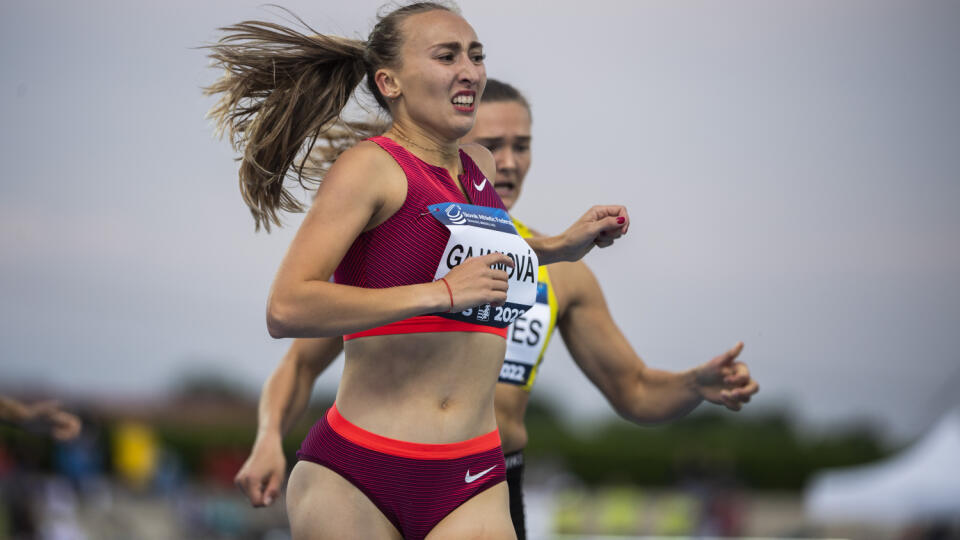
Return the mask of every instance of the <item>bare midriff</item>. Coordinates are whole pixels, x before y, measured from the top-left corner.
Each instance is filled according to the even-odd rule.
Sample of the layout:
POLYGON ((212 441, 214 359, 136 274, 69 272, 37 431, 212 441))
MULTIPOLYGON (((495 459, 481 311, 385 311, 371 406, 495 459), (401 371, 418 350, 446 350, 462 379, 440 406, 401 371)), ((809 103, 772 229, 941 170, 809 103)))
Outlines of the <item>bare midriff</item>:
POLYGON ((345 364, 336 400, 338 411, 350 422, 364 429, 385 437, 418 443, 441 444, 467 440, 493 431, 497 427, 494 406, 495 387, 507 343, 501 336, 481 332, 436 332, 362 337, 345 342, 345 364))

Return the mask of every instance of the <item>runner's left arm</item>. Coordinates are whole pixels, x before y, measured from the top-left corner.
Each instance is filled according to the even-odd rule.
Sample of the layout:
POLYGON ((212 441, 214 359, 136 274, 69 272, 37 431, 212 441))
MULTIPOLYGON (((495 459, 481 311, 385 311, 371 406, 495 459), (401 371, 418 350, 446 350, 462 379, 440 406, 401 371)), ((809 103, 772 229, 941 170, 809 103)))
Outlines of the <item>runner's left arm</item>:
MULTIPOLYGON (((598 205, 592 207, 561 234, 556 236, 539 236, 525 239, 537 256, 541 265, 565 261, 578 261, 595 247, 603 248, 612 245, 615 240, 626 234, 630 224, 630 219, 625 207, 618 205, 598 205)), ((463 150, 469 154, 486 178, 496 178, 496 168, 494 159, 489 150, 476 143, 461 146, 463 150)))
POLYGON ((551 274, 559 294, 567 294, 566 307, 558 322, 558 328, 570 353, 580 368, 604 395, 620 415, 633 422, 646 424, 662 422, 684 416, 706 400, 737 411, 758 391, 758 385, 751 377, 747 365, 736 360, 744 344, 740 343, 724 353, 701 365, 685 371, 674 372, 649 368, 634 350, 613 320, 596 278, 583 262, 550 266, 551 274))
POLYGON ((307 408, 313 386, 317 378, 338 356, 343 348, 342 337, 333 338, 295 339, 286 354, 263 386, 258 407, 258 425, 257 434, 250 454, 235 477, 235 483, 248 498, 255 507, 271 505, 279 496, 282 483, 286 473, 286 461, 282 446, 283 438, 307 408))

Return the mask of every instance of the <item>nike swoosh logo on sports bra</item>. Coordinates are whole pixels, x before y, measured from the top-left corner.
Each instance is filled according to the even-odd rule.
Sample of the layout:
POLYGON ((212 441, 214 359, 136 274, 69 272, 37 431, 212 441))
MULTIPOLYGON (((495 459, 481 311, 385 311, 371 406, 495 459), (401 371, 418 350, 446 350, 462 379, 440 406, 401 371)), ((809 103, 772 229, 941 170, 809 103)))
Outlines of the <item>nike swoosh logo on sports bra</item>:
POLYGON ((471 483, 477 480, 488 473, 493 470, 497 466, 492 466, 484 471, 479 473, 475 475, 471 475, 469 469, 466 473, 465 478, 465 483, 471 483))
POLYGON ((485 177, 481 182, 477 183, 475 181, 474 186, 477 191, 482 191, 486 184, 487 180, 485 177))

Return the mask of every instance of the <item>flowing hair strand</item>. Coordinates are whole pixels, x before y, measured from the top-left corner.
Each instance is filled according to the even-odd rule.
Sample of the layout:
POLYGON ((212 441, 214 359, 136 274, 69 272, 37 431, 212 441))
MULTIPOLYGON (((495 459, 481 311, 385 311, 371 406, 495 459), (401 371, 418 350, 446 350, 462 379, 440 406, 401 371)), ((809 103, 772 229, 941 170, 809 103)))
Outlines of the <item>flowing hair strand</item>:
POLYGON ((208 47, 214 67, 224 68, 224 75, 204 90, 207 95, 220 95, 220 99, 207 115, 215 121, 217 134, 228 136, 235 150, 242 154, 239 175, 241 193, 254 218, 257 230, 262 225, 269 232, 271 224, 280 225, 278 211, 301 212, 304 206, 284 185, 285 177, 295 178, 301 186, 316 185, 322 177, 308 163, 309 150, 325 130, 339 122, 341 113, 367 72, 364 41, 318 34, 297 17, 309 34, 271 22, 246 21, 220 29, 226 34, 215 44, 208 47))

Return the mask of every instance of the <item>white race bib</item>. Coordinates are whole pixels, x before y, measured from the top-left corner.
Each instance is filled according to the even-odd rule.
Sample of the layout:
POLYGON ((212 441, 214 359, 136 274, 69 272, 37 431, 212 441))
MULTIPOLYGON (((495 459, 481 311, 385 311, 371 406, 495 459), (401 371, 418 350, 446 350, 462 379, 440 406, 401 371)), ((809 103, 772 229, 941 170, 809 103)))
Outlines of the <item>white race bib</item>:
POLYGON ((528 244, 517 232, 509 216, 503 209, 456 203, 441 203, 428 206, 430 214, 449 229, 450 236, 439 264, 434 279, 442 278, 452 269, 471 257, 481 256, 494 252, 504 253, 513 259, 514 267, 495 267, 506 271, 508 275, 507 301, 501 306, 493 307, 488 304, 469 308, 461 312, 437 314, 445 317, 470 323, 501 328, 506 327, 528 310, 535 304, 537 292, 538 258, 528 244))
POLYGON ((542 354, 550 330, 551 318, 551 311, 548 298, 547 283, 539 281, 536 303, 522 316, 516 319, 508 331, 506 356, 499 377, 499 382, 525 386, 530 382, 530 377, 542 354))

